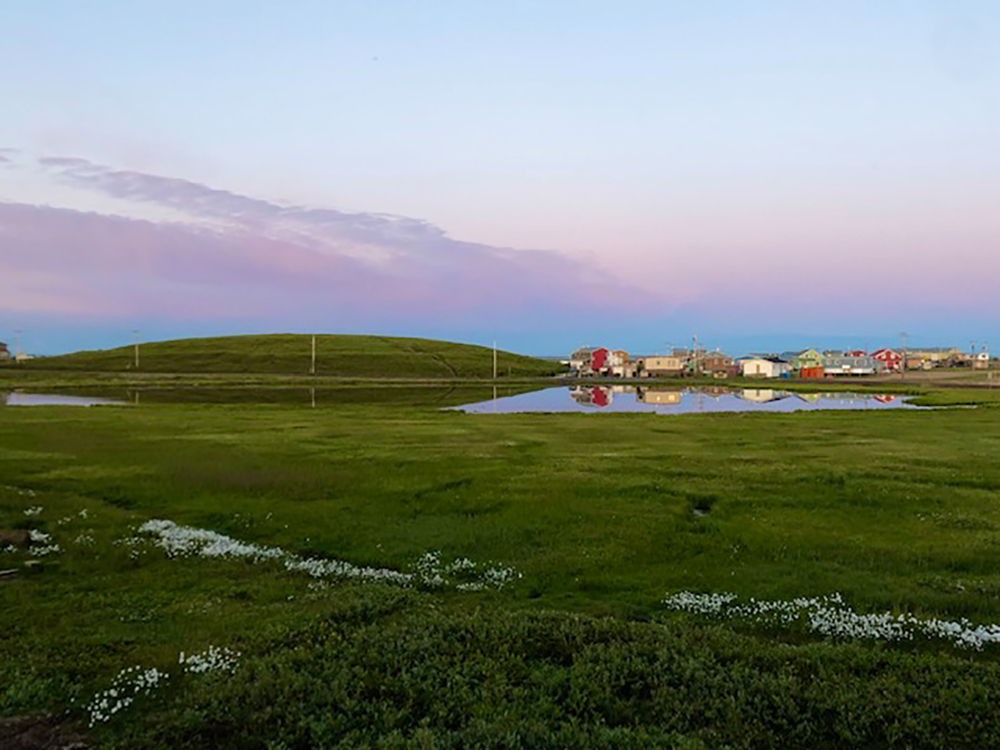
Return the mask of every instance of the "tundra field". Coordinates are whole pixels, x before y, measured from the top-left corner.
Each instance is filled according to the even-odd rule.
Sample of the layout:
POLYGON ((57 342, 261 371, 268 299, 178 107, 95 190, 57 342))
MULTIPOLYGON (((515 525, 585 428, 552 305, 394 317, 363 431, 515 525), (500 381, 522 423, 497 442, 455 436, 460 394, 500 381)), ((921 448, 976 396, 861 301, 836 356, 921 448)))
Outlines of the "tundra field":
POLYGON ((334 408, 160 405, 129 407, 5 409, 0 426, 2 568, 19 571, 2 579, 0 695, 7 716, 45 712, 78 722, 109 747, 538 746, 983 746, 1000 742, 1000 675, 993 623, 1000 623, 1000 425, 995 408, 900 412, 687 417, 570 415, 475 416, 438 410, 439 398, 424 391, 402 402, 430 399, 435 406, 342 403, 334 408), (824 597, 816 602, 748 607, 751 597, 773 603, 824 597), (728 604, 695 594, 736 594, 728 604))
POLYGON ((0 601, 0 737, 13 746, 14 728, 26 725, 102 748, 512 747, 1000 747, 1000 409, 989 390, 928 392, 919 398, 925 404, 979 404, 978 408, 781 414, 657 415, 469 415, 440 408, 484 398, 490 388, 426 387, 344 391, 327 405, 249 404, 5 408, 0 413, 0 601))

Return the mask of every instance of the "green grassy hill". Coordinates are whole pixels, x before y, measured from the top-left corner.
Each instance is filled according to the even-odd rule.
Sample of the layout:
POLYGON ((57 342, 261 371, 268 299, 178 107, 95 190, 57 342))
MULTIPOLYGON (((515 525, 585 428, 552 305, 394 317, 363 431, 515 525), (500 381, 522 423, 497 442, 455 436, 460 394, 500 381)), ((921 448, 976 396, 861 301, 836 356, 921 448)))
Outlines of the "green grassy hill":
MULTIPOLYGON (((493 369, 493 351, 485 347, 424 339, 362 335, 318 335, 317 341, 316 375, 331 377, 384 378, 491 378, 493 369)), ((275 334, 186 339, 140 344, 138 372, 159 373, 244 373, 285 375, 309 375, 311 359, 311 337, 307 335, 275 334)), ((86 351, 34 360, 19 366, 30 369, 118 372, 135 371, 133 346, 108 350, 86 351)), ((498 352, 498 374, 503 377, 541 377, 555 374, 561 369, 557 363, 506 352, 498 352)))

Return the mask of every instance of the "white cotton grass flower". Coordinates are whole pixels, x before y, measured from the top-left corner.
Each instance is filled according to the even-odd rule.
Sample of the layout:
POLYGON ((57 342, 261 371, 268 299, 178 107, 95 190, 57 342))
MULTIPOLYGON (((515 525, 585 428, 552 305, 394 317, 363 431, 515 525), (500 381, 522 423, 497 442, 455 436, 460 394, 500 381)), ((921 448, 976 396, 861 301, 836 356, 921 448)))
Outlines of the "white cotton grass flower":
POLYGON ((219 671, 232 672, 236 668, 241 653, 226 647, 218 648, 211 645, 207 650, 197 653, 186 655, 183 651, 179 655, 179 663, 184 673, 197 674, 219 671))
MULTIPOLYGON (((487 588, 500 589, 510 582, 523 576, 513 568, 490 564, 485 567, 464 557, 448 564, 442 562, 440 551, 426 552, 415 562, 415 573, 407 573, 393 569, 359 566, 337 559, 305 558, 277 547, 269 547, 243 542, 214 531, 179 525, 169 520, 153 519, 139 526, 138 532, 154 536, 153 543, 166 551, 169 557, 192 556, 227 558, 240 558, 255 562, 275 561, 283 565, 286 570, 305 573, 314 578, 343 578, 435 589, 451 587, 461 591, 479 591, 487 588)), ((132 537, 115 543, 132 546, 143 542, 142 537, 132 537)))
POLYGON ((30 529, 28 533, 31 547, 30 548, 31 554, 38 557, 60 552, 63 550, 59 545, 51 542, 51 535, 36 529, 30 529))
POLYGON ((97 693, 87 705, 90 727, 107 722, 117 714, 132 705, 140 695, 148 695, 163 682, 169 678, 169 674, 154 668, 145 669, 138 665, 123 670, 115 677, 110 688, 97 693))
POLYGON ((888 613, 859 614, 847 604, 839 593, 821 597, 803 597, 792 600, 759 600, 752 598, 740 605, 735 594, 701 594, 690 592, 678 592, 665 598, 661 603, 669 609, 744 621, 766 626, 787 625, 803 622, 810 631, 825 637, 862 640, 911 641, 918 636, 941 639, 960 647, 981 650, 984 645, 1000 643, 1000 624, 975 625, 966 619, 951 621, 934 618, 924 619, 905 613, 895 615, 888 613))
POLYGON ((40 515, 43 510, 44 510, 43 506, 37 505, 28 508, 23 511, 24 515, 30 517, 34 517, 40 515))

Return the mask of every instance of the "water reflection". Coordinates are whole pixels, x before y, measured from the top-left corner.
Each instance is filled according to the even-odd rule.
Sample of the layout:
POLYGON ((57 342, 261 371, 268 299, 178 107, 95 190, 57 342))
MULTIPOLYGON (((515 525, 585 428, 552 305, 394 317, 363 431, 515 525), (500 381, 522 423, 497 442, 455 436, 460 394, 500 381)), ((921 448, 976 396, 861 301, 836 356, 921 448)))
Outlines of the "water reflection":
POLYGON ((733 389, 717 386, 680 388, 578 385, 577 386, 552 388, 455 407, 469 413, 568 412, 588 411, 615 412, 652 412, 670 414, 752 411, 784 412, 825 409, 853 410, 868 409, 915 408, 900 397, 888 394, 875 395, 839 392, 817 393, 802 393, 770 388, 733 389))
POLYGON ((0 405, 54 405, 83 406, 121 404, 144 406, 163 404, 202 404, 262 407, 269 406, 305 407, 316 409, 350 406, 421 407, 441 408, 505 397, 524 392, 525 387, 487 385, 467 386, 420 384, 406 386, 384 385, 365 385, 282 387, 146 387, 141 389, 89 387, 67 389, 59 393, 0 392, 0 405))
POLYGON ((15 391, 13 392, 0 392, 0 405, 13 406, 89 406, 123 404, 123 401, 115 399, 64 394, 46 394, 26 393, 15 391))

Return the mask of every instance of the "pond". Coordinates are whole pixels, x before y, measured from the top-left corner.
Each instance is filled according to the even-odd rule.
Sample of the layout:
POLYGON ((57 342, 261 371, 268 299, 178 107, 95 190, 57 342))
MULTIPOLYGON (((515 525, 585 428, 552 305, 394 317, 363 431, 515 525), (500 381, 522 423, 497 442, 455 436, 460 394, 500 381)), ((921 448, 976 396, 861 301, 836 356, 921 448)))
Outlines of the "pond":
POLYGON ((116 399, 65 394, 48 394, 16 392, 0 392, 0 405, 15 406, 49 406, 53 405, 68 406, 88 406, 120 404, 125 402, 116 399))
POLYGON ((722 387, 667 388, 663 387, 578 385, 569 387, 558 387, 466 404, 455 408, 470 413, 591 412, 613 413, 634 412, 652 412, 666 414, 681 414, 735 412, 787 412, 809 410, 871 410, 915 408, 900 396, 887 394, 863 394, 840 392, 817 393, 795 392, 773 388, 734 389, 722 387))

